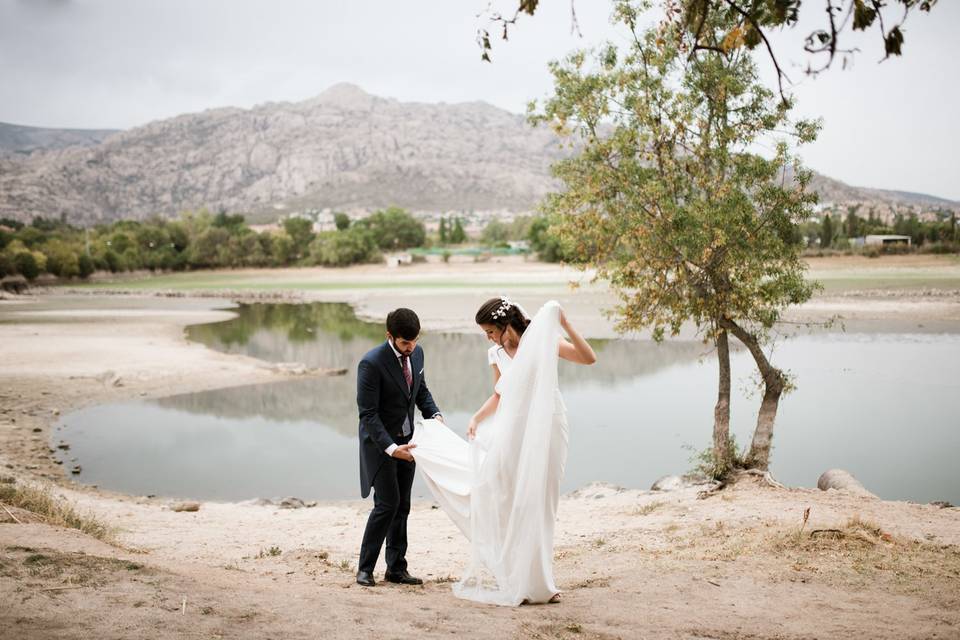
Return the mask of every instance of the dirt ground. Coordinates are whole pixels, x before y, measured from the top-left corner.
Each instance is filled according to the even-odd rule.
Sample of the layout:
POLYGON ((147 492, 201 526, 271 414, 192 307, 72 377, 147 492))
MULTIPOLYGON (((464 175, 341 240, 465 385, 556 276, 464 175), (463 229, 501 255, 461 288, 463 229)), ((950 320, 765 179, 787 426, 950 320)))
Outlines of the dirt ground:
MULTIPOLYGON (((197 512, 175 512, 170 500, 116 494, 71 483, 52 457, 50 431, 58 414, 95 403, 282 379, 290 375, 252 358, 218 353, 185 341, 183 326, 230 317, 223 300, 139 295, 67 297, 53 294, 0 301, 0 481, 47 484, 57 496, 115 528, 109 544, 14 508, 0 508, 0 638, 411 638, 460 636, 474 638, 960 638, 960 509, 881 500, 834 491, 767 487, 749 479, 703 499, 695 487, 662 494, 593 484, 561 499, 554 568, 564 596, 560 604, 502 609, 454 599, 449 584, 462 566, 468 546, 444 514, 428 502, 415 503, 411 516, 411 571, 427 580, 423 587, 359 587, 353 580, 360 537, 370 502, 341 500, 295 511, 246 503, 202 503, 197 512)), ((816 304, 846 304, 865 325, 892 330, 918 325, 956 331, 960 326, 960 295, 886 291, 875 295, 847 290, 816 299, 800 313, 825 314, 816 304)), ((451 310, 486 292, 472 290, 443 294, 420 290, 425 326, 462 323, 451 310)), ((584 298, 561 292, 580 301, 565 303, 590 336, 602 335, 611 329, 595 312, 605 293, 591 290, 584 298)), ((395 302, 397 292, 342 293, 373 317, 395 302)))

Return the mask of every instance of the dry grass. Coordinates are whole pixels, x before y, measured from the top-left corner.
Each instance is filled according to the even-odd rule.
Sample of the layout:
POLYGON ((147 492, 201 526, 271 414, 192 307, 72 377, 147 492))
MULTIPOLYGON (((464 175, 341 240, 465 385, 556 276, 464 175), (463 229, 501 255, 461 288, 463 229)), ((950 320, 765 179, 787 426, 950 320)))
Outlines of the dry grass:
POLYGON ((644 516, 648 515, 666 505, 666 503, 662 501, 654 501, 637 507, 631 511, 631 515, 644 516))
POLYGON ((0 487, 0 503, 36 514, 47 524, 77 529, 102 541, 112 543, 115 535, 114 529, 98 518, 92 515, 79 513, 70 503, 53 495, 49 488, 37 485, 2 483, 0 487))
MULTIPOLYGON (((72 586, 101 586, 110 574, 121 572, 151 573, 142 564, 125 560, 95 556, 77 552, 66 553, 48 549, 36 549, 27 547, 14 546, 6 548, 0 559, 0 575, 20 580, 52 582, 65 588, 72 586)), ((62 587, 51 587, 55 590, 62 587)))
POLYGON ((879 524, 854 516, 844 523, 829 527, 816 527, 801 533, 796 530, 756 531, 748 536, 755 541, 748 545, 738 545, 734 539, 723 547, 738 547, 736 554, 766 555, 777 560, 791 580, 799 576, 802 581, 814 580, 850 586, 883 584, 905 593, 924 593, 932 599, 960 606, 960 594, 954 589, 944 589, 945 585, 960 583, 960 547, 953 545, 937 545, 887 533, 879 524))

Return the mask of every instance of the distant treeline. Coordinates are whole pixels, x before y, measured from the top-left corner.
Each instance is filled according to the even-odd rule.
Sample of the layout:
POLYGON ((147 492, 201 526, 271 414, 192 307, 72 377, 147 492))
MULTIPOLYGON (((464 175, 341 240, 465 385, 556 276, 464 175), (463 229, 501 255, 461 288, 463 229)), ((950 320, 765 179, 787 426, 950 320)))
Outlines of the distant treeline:
MULTIPOLYGON (((424 224, 407 211, 392 207, 354 221, 341 212, 334 215, 335 230, 315 232, 313 222, 307 218, 291 217, 283 221, 280 229, 257 232, 250 228, 242 215, 206 212, 186 213, 175 219, 156 218, 144 221, 120 221, 87 229, 77 228, 61 220, 36 218, 28 225, 9 219, 0 219, 0 277, 20 274, 30 281, 45 273, 62 278, 86 278, 95 271, 121 272, 138 270, 169 271, 222 268, 307 266, 312 265, 335 266, 376 262, 383 260, 383 252, 468 242, 461 220, 455 217, 442 219, 438 237, 428 237, 424 224)), ((522 217, 509 224, 493 221, 483 230, 480 241, 490 245, 497 245, 525 238, 544 260, 553 261, 565 258, 561 245, 550 235, 547 219, 539 217, 522 217)))
MULTIPOLYGON (((808 246, 842 251, 853 248, 853 239, 873 235, 885 235, 890 234, 910 236, 912 247, 934 251, 941 250, 945 252, 956 251, 959 240, 956 213, 937 221, 920 221, 916 215, 897 215, 892 225, 886 224, 876 217, 872 211, 865 217, 857 215, 858 207, 850 206, 845 217, 826 215, 818 222, 812 221, 799 226, 796 232, 799 238, 805 240, 808 246)), ((898 247, 895 251, 904 251, 898 247)))

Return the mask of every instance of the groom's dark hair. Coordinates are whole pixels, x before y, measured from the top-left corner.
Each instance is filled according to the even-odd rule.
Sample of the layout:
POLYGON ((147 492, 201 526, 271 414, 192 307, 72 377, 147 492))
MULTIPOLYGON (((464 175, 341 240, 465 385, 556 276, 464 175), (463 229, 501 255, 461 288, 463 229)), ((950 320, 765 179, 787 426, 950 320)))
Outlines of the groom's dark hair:
POLYGON ((387 331, 395 338, 399 337, 406 340, 414 340, 420 335, 420 322, 416 313, 410 309, 404 308, 398 308, 388 314, 386 322, 387 331))

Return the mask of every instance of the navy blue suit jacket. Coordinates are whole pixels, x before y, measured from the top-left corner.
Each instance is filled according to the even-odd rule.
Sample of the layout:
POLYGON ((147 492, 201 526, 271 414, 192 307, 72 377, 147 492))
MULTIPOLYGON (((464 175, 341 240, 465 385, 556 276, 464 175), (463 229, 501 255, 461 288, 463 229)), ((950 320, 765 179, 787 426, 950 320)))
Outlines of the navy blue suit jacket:
POLYGON ((404 442, 402 431, 405 418, 409 418, 412 430, 414 423, 414 409, 419 408, 424 418, 431 418, 439 412, 426 383, 424 375, 424 355, 421 347, 417 345, 410 357, 412 384, 408 390, 399 361, 388 341, 364 354, 358 366, 357 375, 357 401, 359 414, 360 468, 361 496, 365 498, 369 495, 373 480, 382 464, 389 459, 385 452, 390 445, 404 442))

